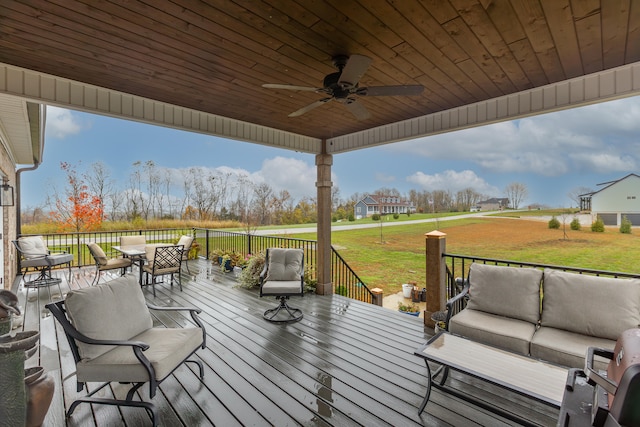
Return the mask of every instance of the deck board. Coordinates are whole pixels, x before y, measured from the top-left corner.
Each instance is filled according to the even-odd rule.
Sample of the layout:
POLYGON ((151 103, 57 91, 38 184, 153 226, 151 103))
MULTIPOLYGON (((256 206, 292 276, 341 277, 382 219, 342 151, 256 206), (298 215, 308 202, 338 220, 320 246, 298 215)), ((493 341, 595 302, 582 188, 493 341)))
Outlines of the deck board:
MULTIPOLYGON (((430 337, 432 331, 425 329, 421 319, 336 295, 330 296, 306 295, 302 298, 292 298, 290 304, 302 308, 305 317, 298 323, 284 325, 269 323, 262 318, 262 312, 278 303, 272 298, 260 298, 257 291, 237 288, 233 275, 221 273, 204 260, 190 261, 191 274, 182 273, 183 291, 165 284, 156 285, 156 298, 149 287, 143 291, 152 304, 197 306, 203 310, 201 318, 207 329, 207 348, 196 353, 205 366, 205 378, 201 383, 195 365, 182 366, 162 384, 153 401, 158 408, 161 425, 181 426, 287 426, 302 425, 325 426, 508 426, 514 423, 434 389, 424 413, 418 416, 417 409, 425 392, 427 370, 423 361, 412 353, 430 337)), ((28 366, 43 365, 56 381, 56 392, 44 426, 65 426, 64 412, 76 397, 75 366, 62 329, 44 307, 49 298, 48 292, 42 288, 38 297, 36 291, 15 286, 24 314, 22 330, 41 330, 41 343, 38 354, 27 362, 28 366)), ((466 375, 451 373, 451 386, 525 417, 542 426, 555 425, 559 411, 513 393, 508 393, 466 375)), ((145 410, 81 404, 66 422, 66 426, 147 426, 151 423, 145 410)), ((154 312, 154 324, 180 328, 191 323, 191 317, 182 313, 154 312)), ((69 290, 90 286, 93 276, 92 269, 74 269, 72 283, 62 282, 63 295, 69 290)), ((124 397, 127 385, 114 384, 101 391, 102 395, 124 397)), ((138 391, 139 396, 148 397, 148 386, 138 391)))

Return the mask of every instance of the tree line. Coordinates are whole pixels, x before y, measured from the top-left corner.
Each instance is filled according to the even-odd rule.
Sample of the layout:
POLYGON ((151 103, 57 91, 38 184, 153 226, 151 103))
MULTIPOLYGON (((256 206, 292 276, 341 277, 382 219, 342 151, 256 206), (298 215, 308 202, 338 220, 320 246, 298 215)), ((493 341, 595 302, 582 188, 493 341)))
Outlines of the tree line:
MULTIPOLYGON (((44 205, 26 209, 22 214, 22 222, 26 224, 52 220, 66 230, 83 231, 95 229, 105 220, 126 221, 161 219, 176 219, 200 221, 219 220, 237 221, 249 227, 311 223, 317 222, 317 201, 315 197, 304 197, 296 201, 287 190, 276 190, 265 182, 256 183, 247 175, 200 167, 192 167, 181 171, 160 167, 152 161, 138 162, 133 164, 124 189, 118 185, 107 166, 101 162, 92 163, 83 171, 77 170, 82 166, 61 162, 61 168, 66 177, 64 188, 50 188, 44 205)), ((418 212, 430 213, 435 212, 466 211, 486 197, 471 188, 453 192, 444 190, 424 191, 412 190, 404 197, 396 188, 380 188, 374 193, 400 197, 411 202, 418 212)), ((343 199, 338 186, 332 188, 332 217, 333 221, 353 219, 355 204, 368 195, 364 193, 355 193, 343 199)), ((516 183, 507 187, 506 191, 516 208, 526 196, 526 185, 516 183)))

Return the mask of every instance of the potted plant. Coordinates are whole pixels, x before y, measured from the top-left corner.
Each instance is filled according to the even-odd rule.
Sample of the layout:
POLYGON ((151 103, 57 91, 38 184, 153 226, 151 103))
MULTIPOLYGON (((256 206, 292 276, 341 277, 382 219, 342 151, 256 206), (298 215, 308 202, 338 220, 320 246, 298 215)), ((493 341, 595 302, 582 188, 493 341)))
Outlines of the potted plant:
POLYGON ((233 261, 231 255, 227 253, 225 253, 221 258, 219 262, 221 271, 226 273, 232 271, 234 266, 232 262, 233 261))
POLYGON ((415 316, 419 316, 420 310, 418 306, 414 304, 405 304, 402 302, 398 302, 398 311, 411 315, 415 316))
POLYGON ((210 256, 209 257, 215 265, 216 264, 220 264, 222 260, 222 256, 224 255, 225 251, 221 249, 215 249, 210 252, 210 256))

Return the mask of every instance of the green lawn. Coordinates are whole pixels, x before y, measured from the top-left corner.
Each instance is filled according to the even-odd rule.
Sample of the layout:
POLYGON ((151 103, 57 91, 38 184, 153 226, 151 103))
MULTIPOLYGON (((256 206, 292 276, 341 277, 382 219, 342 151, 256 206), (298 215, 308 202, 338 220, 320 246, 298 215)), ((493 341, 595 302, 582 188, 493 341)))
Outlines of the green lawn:
MULTIPOLYGON (((588 226, 579 231, 567 230, 567 239, 562 230, 551 230, 544 221, 497 218, 473 218, 438 222, 438 229, 447 234, 446 252, 462 255, 521 261, 623 272, 640 273, 640 229, 634 229, 635 234, 620 234, 616 228, 607 229, 604 233, 593 233, 588 226)), ((400 291, 402 283, 413 281, 423 285, 425 281, 425 234, 437 228, 435 223, 401 225, 383 228, 377 228, 332 232, 332 244, 370 288, 379 286, 387 294, 400 291)), ((298 238, 315 239, 315 233, 291 235, 298 238)))

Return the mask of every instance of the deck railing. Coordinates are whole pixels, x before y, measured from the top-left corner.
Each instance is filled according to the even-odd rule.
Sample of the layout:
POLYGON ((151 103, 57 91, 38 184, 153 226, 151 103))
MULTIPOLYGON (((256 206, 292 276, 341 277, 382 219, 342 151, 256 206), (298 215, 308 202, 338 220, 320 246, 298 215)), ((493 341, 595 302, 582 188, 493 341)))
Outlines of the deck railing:
MULTIPOLYGON (((92 242, 98 243, 103 249, 108 256, 115 256, 120 254, 111 247, 119 245, 120 236, 124 236, 145 235, 147 243, 171 242, 178 239, 181 235, 193 235, 195 229, 189 228, 170 228, 172 229, 134 230, 106 231, 86 232, 76 232, 45 234, 37 234, 43 237, 48 247, 52 252, 58 249, 63 249, 70 252, 75 256, 71 266, 81 267, 94 264, 94 261, 86 245, 92 242)), ((23 234, 18 237, 28 236, 31 234, 23 234)))
MULTIPOLYGON (((218 230, 195 228, 196 239, 204 249, 204 253, 208 258, 212 251, 218 249, 236 251, 244 256, 265 251, 267 248, 274 247, 299 248, 304 250, 305 263, 313 280, 315 278, 317 261, 316 254, 317 241, 277 236, 268 236, 218 230)), ((371 291, 332 246, 331 251, 331 277, 335 293, 372 304, 373 298, 371 291)))
MULTIPOLYGON (((182 235, 194 236, 195 240, 200 246, 200 256, 208 259, 214 249, 231 250, 239 253, 245 256, 265 251, 269 247, 303 248, 305 260, 311 278, 315 280, 315 274, 317 262, 316 255, 317 242, 313 240, 298 239, 278 236, 262 236, 244 233, 200 228, 171 228, 173 229, 133 230, 41 234, 50 250, 61 248, 68 251, 74 255, 73 266, 81 267, 95 264, 86 244, 92 242, 99 243, 108 256, 115 256, 119 254, 111 247, 119 244, 120 236, 144 235, 148 243, 170 242, 175 241, 182 235)), ((331 277, 335 293, 352 298, 371 303, 373 300, 371 292, 365 284, 349 266, 332 246, 331 265, 331 277)))
MULTIPOLYGON (((456 283, 457 278, 465 280, 468 274, 470 265, 475 262, 485 264, 518 267, 530 267, 542 269, 547 268, 564 271, 597 276, 620 278, 640 278, 640 274, 638 274, 581 268, 537 263, 532 263, 517 261, 486 258, 443 253, 442 255, 445 259, 445 263, 447 268, 447 299, 457 295, 462 290, 462 286, 456 283)), ((458 305, 454 309, 454 313, 463 309, 466 301, 460 300, 458 305)))

